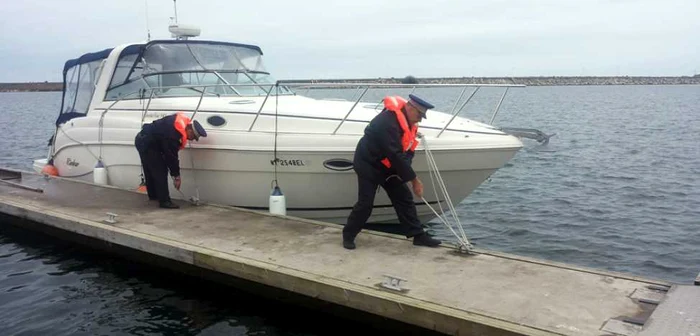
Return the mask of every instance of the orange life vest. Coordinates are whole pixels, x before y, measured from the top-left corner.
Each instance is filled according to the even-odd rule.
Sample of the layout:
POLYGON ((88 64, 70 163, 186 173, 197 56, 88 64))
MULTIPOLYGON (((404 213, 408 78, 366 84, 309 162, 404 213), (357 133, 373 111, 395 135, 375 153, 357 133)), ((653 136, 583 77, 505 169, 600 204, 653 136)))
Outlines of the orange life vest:
MULTIPOLYGON (((417 130, 418 128, 416 124, 409 126, 407 119, 402 109, 406 104, 408 102, 403 98, 399 96, 386 96, 383 101, 385 108, 395 113, 395 115, 403 132, 402 141, 402 146, 403 152, 414 151, 419 142, 416 138, 417 130)), ((387 157, 381 160, 382 164, 388 168, 391 168, 391 164, 387 157)))
POLYGON ((188 139, 187 138, 186 126, 190 124, 191 122, 190 118, 186 117, 183 112, 178 112, 175 119, 174 124, 175 129, 181 134, 181 138, 180 149, 183 149, 187 143, 188 139))

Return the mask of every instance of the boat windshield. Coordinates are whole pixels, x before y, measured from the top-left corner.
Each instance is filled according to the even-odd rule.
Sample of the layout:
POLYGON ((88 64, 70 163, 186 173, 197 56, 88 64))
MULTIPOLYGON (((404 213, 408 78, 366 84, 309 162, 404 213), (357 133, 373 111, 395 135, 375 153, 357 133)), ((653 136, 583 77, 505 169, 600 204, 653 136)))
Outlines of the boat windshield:
MULTIPOLYGON (((154 97, 181 97, 206 95, 211 96, 265 96, 272 87, 272 95, 276 94, 275 79, 265 70, 262 60, 262 52, 258 47, 238 44, 201 41, 162 41, 145 44, 139 54, 130 54, 120 57, 105 99, 108 100, 141 98, 144 94, 149 97, 152 91, 154 97)), ((279 94, 292 94, 287 87, 279 87, 279 94)))

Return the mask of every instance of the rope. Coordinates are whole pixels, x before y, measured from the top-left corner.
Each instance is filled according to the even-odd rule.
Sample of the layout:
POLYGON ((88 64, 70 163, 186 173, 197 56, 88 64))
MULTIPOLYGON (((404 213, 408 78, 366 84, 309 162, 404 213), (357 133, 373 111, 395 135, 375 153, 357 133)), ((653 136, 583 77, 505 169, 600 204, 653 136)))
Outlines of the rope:
MULTIPOLYGON (((193 180, 195 187, 195 193, 196 195, 194 199, 190 198, 194 203, 198 203, 200 198, 199 189, 197 182, 196 176, 197 174, 194 163, 193 154, 193 149, 191 145, 191 141, 188 141, 188 145, 189 153, 191 164, 193 175, 193 180)), ((182 195, 184 199, 187 199, 184 195, 180 190, 178 190, 182 195)))
MULTIPOLYGON (((120 101, 120 99, 114 101, 101 115, 98 124, 98 137, 99 155, 95 155, 90 149, 88 145, 77 140, 69 136, 65 131, 61 125, 57 126, 57 130, 55 134, 57 134, 59 129, 68 139, 74 142, 86 148, 86 149, 98 162, 102 161, 102 145, 103 134, 104 118, 106 114, 116 103, 120 101)), ((54 145, 52 149, 53 153, 51 159, 53 159, 57 153, 56 152, 55 144, 57 139, 56 135, 54 138, 54 145)), ((107 166, 103 163, 105 169, 109 170, 107 166)))
POLYGON ((102 148, 103 136, 104 122, 104 118, 108 110, 105 110, 101 115, 98 125, 98 133, 99 153, 99 157, 98 161, 102 161, 102 148))
POLYGON ((455 221, 458 225, 457 226, 461 234, 465 241, 469 241, 466 238, 466 234, 461 224, 457 215, 456 209, 452 205, 453 203, 450 197, 445 184, 437 167, 437 165, 433 155, 428 148, 429 159, 432 163, 432 167, 440 186, 450 211, 455 221))
POLYGON ((58 128, 58 130, 59 130, 69 139, 74 142, 82 146, 84 146, 87 151, 97 160, 99 160, 98 156, 96 155, 90 150, 89 145, 88 145, 77 140, 68 135, 65 131, 60 125, 58 128))
MULTIPOLYGON (((139 99, 140 104, 144 106, 144 110, 143 110, 140 124, 140 128, 137 133, 138 135, 143 128, 145 122, 145 118, 149 108, 155 91, 151 89, 148 101, 145 105, 143 105, 143 99, 145 96, 146 89, 141 89, 140 92, 140 101, 139 99)), ((141 169, 139 188, 144 185, 147 188, 145 181, 145 173, 142 165, 140 165, 140 171, 141 169)), ((149 33, 149 40, 150 38, 150 31, 149 33)), ((140 157, 140 152, 139 155, 140 157)))
POLYGON ((465 246, 470 245, 468 241, 466 241, 456 232, 454 230, 450 224, 443 217, 438 214, 432 206, 422 197, 421 198, 425 203, 431 210, 440 220, 443 225, 451 231, 460 244, 460 245, 465 246))
MULTIPOLYGON (((188 140, 187 146, 189 150, 189 154, 191 166, 193 177, 193 181, 195 188, 195 197, 190 197, 190 201, 195 204, 198 204, 200 197, 199 188, 196 177, 197 173, 194 162, 194 152, 192 146, 192 142, 188 140)), ((201 103, 204 92, 207 88, 203 88, 202 96, 201 96, 198 104, 190 119, 192 123, 192 127, 194 127, 193 122, 194 124, 195 117, 201 103)), ((182 191, 178 190, 183 197, 183 199, 187 199, 182 191)), ((150 99, 149 102, 150 105, 150 99)))
POLYGON ((275 102, 275 117, 274 144, 273 152, 274 158, 274 167, 273 165, 274 173, 274 178, 271 184, 274 183, 275 186, 279 187, 278 180, 278 165, 279 165, 277 149, 278 133, 278 121, 279 87, 279 82, 276 82, 275 87, 276 87, 275 102))
POLYGON ((471 252, 473 248, 460 221, 456 210, 450 197, 446 186, 437 166, 436 162, 425 137, 421 136, 420 137, 423 143, 426 155, 426 159, 433 189, 442 215, 438 214, 436 210, 432 207, 424 197, 421 197, 422 200, 440 220, 442 224, 446 226, 453 234, 460 244, 460 249, 464 248, 467 252, 471 252), (445 200, 445 201, 457 227, 457 233, 455 230, 447 219, 447 217, 438 196, 438 187, 445 200), (437 181, 437 187, 436 189, 435 181, 437 181))

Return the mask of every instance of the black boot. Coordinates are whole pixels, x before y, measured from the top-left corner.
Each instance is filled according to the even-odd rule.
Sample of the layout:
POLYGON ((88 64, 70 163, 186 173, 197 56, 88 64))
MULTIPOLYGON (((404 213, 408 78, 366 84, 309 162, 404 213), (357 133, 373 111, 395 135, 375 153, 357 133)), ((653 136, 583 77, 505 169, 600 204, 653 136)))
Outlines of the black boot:
POLYGON ((176 204, 175 204, 171 201, 167 201, 165 202, 160 202, 160 208, 171 209, 179 209, 180 207, 176 204))
POLYGON ((343 247, 349 250, 354 250, 355 248, 355 242, 351 240, 347 240, 343 239, 343 247))
POLYGON ((349 235, 344 232, 343 233, 343 247, 347 249, 352 250, 356 248, 356 246, 354 242, 354 237, 350 237, 349 235))
POLYGON ((425 232, 413 237, 413 245, 419 246, 436 247, 440 245, 441 241, 437 239, 434 238, 425 232))
POLYGON ((356 248, 356 246, 353 240, 345 240, 344 238, 343 242, 343 246, 345 249, 352 250, 356 248))

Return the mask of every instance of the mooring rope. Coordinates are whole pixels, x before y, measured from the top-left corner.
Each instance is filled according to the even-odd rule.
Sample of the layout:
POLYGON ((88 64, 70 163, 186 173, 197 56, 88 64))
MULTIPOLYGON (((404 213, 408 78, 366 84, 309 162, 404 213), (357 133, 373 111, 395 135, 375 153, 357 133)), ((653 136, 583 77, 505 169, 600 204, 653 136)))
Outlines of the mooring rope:
POLYGON ((422 200, 440 220, 453 234, 460 244, 460 248, 464 248, 469 253, 473 248, 462 226, 443 179, 442 178, 431 150, 428 144, 427 140, 424 136, 420 136, 424 146, 429 173, 434 192, 442 215, 437 212, 428 202, 424 197, 421 197, 422 200), (439 188, 444 199, 457 227, 457 232, 452 226, 448 220, 441 203, 438 193, 439 188), (435 182, 437 180, 437 188, 435 182))

